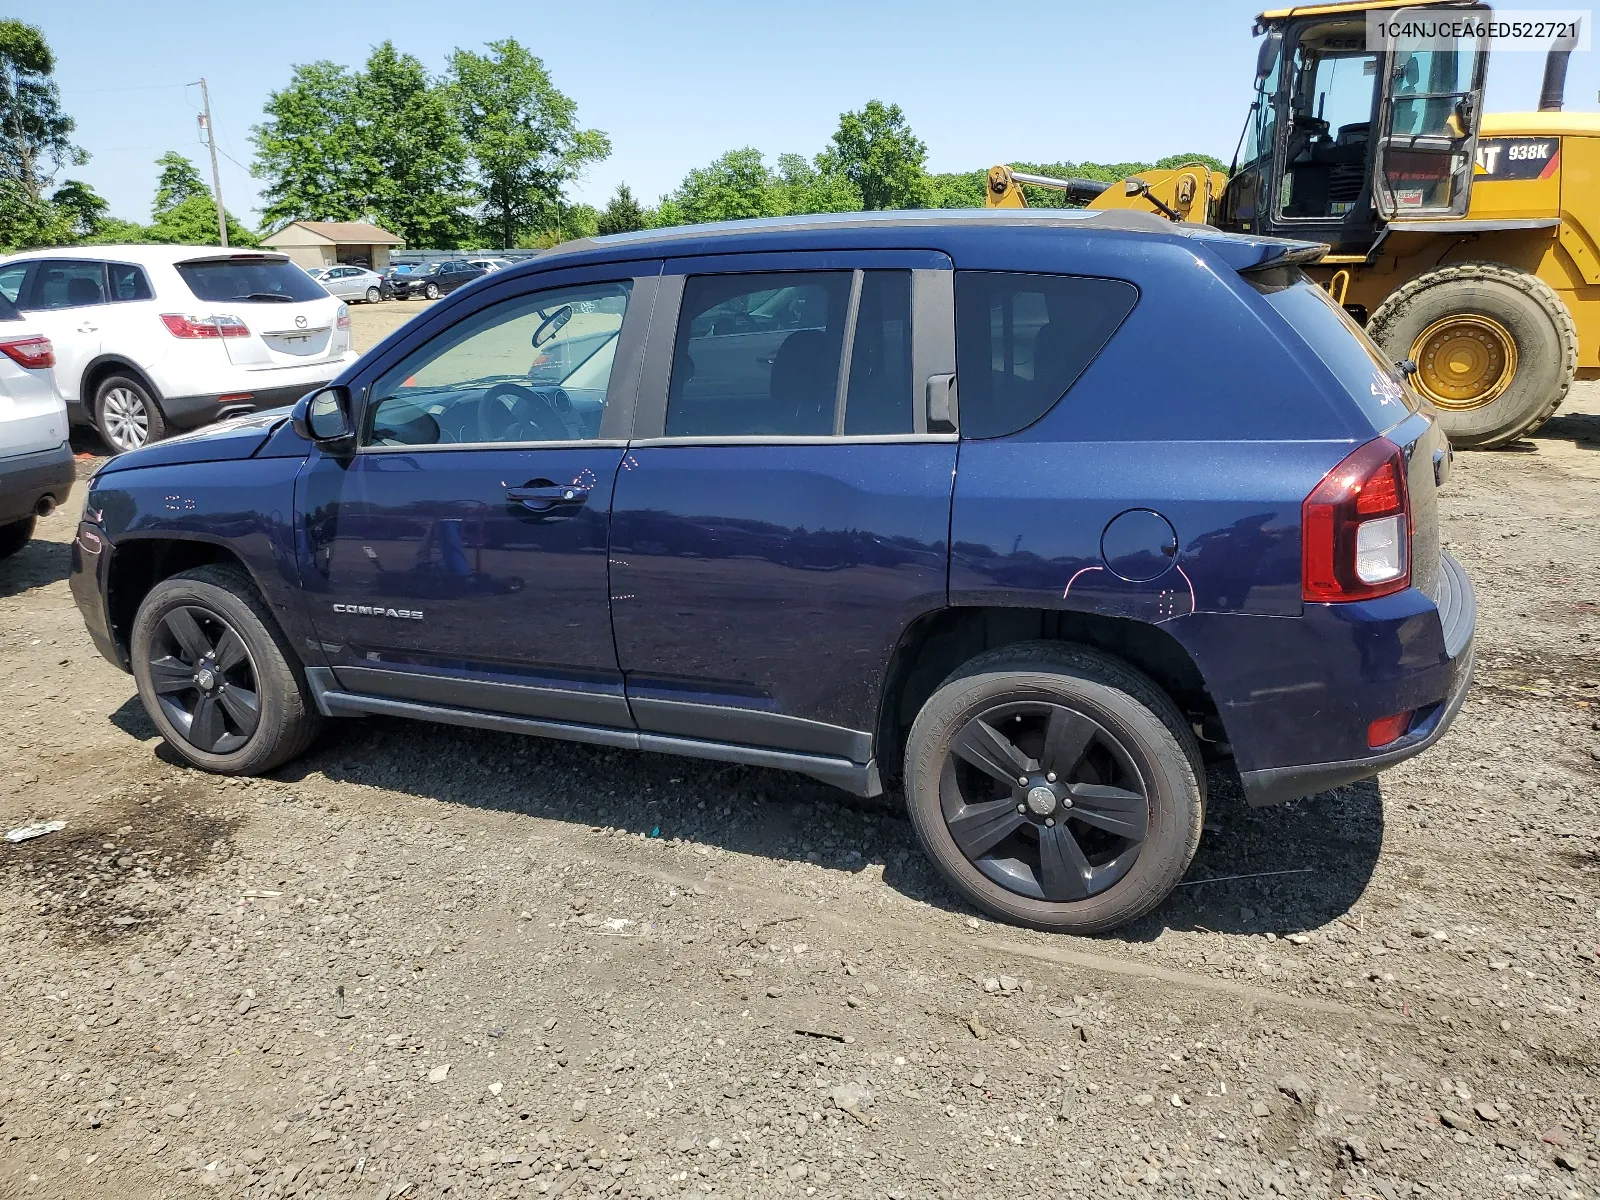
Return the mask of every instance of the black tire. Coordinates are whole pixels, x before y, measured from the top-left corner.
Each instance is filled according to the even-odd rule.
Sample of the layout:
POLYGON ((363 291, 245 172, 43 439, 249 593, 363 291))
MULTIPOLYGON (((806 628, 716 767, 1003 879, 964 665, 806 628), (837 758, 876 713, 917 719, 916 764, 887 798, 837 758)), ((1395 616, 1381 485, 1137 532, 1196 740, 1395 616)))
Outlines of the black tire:
POLYGON ((133 624, 130 647, 133 673, 143 706, 168 744, 189 762, 209 772, 234 775, 259 775, 297 757, 311 745, 323 722, 313 703, 301 664, 247 575, 237 567, 213 564, 186 571, 157 583, 141 603, 133 624), (206 746, 193 740, 195 724, 203 719, 219 735, 206 746), (249 709, 248 695, 254 695, 254 727, 247 729, 237 714, 249 709), (206 663, 211 663, 208 691, 198 686, 206 663), (185 617, 200 640, 184 633, 185 617), (182 677, 193 668, 191 684, 182 677), (210 657, 198 650, 209 645, 210 657))
POLYGON ((32 539, 37 519, 33 516, 29 516, 20 521, 13 522, 0 526, 0 559, 8 558, 21 550, 32 539))
MULTIPOLYGON (((1053 642, 1032 642, 990 651, 966 663, 933 693, 913 723, 906 754, 905 791, 909 814, 920 844, 947 881, 967 899, 993 916, 1048 931, 1084 934, 1102 933, 1140 917, 1161 903, 1183 876, 1196 850, 1204 820, 1204 772, 1194 734, 1170 699, 1152 681, 1119 659, 1088 648, 1053 642), (1017 722, 1018 738, 1026 745, 1033 725, 1037 754, 1019 750, 1041 777, 1028 786, 971 764, 975 761, 951 747, 986 716, 1017 722), (1052 755, 1050 739, 1057 713, 1064 724, 1060 747, 1073 747, 1080 732, 1083 747, 1061 749, 1061 761, 1071 761, 1070 776, 1045 786, 1042 774, 1052 755), (957 839, 954 824, 970 850, 1003 824, 1009 831, 974 860, 957 839), (1051 871, 1044 854, 1046 844, 1060 847, 1055 863, 1078 863, 1082 873, 1051 871), (1041 787, 1060 796, 1054 809, 1034 806, 1041 787), (1050 899, 1045 889, 1066 879, 1076 883, 1051 889, 1068 899, 1050 899), (1114 836, 1107 828, 1122 829, 1138 836, 1114 836), (1031 847, 1038 866, 1026 866, 1031 847)), ((999 728, 989 723, 980 740, 999 728)))
POLYGON ((379 288, 375 287, 370 287, 366 290, 365 297, 365 302, 372 304, 379 302, 381 296, 379 288))
POLYGON ((95 389, 94 416, 96 427, 101 437, 114 453, 121 453, 160 440, 166 433, 165 421, 158 404, 146 386, 137 379, 126 375, 114 374, 103 379, 95 389))
POLYGON ((438 287, 435 283, 431 282, 425 285, 424 292, 425 298, 430 301, 438 299, 440 295, 440 291, 438 287))
MULTIPOLYGON (((1475 403, 1470 397, 1459 401, 1434 395, 1440 423, 1455 446, 1465 449, 1494 449, 1532 433, 1555 413, 1568 391, 1577 370, 1577 330, 1571 314, 1557 292, 1538 276, 1497 262, 1474 262, 1439 268, 1416 278, 1392 293, 1373 314, 1366 329, 1388 356, 1396 360, 1413 358, 1424 332, 1450 316, 1487 318, 1509 334, 1516 350, 1516 366, 1508 385, 1479 407, 1454 406, 1475 403)), ((1412 380, 1426 396, 1423 372, 1412 380)))

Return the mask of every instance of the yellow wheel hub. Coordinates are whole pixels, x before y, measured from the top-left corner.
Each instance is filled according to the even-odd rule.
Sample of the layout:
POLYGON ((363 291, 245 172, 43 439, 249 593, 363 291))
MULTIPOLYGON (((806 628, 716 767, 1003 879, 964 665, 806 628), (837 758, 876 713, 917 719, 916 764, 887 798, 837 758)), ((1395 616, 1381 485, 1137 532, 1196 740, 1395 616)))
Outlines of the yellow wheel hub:
POLYGON ((1438 320, 1422 331, 1412 344, 1410 356, 1419 368, 1411 382, 1441 408, 1467 410, 1484 407, 1505 393, 1516 373, 1518 358, 1516 343, 1507 329, 1492 318, 1475 314, 1459 314, 1438 320))

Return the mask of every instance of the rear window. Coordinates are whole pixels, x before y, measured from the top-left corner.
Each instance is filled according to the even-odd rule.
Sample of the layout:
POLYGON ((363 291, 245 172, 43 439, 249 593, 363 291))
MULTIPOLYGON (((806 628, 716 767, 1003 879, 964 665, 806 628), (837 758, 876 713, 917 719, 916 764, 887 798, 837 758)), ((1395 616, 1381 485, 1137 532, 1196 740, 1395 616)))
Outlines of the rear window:
POLYGON ((327 298, 327 292, 299 267, 289 261, 252 259, 218 259, 177 264, 177 270, 196 298, 209 302, 242 301, 271 302, 299 302, 327 298))
POLYGON ((1325 290, 1297 269, 1292 272, 1251 280, 1252 284, 1301 337, 1350 394, 1378 432, 1386 431, 1417 409, 1418 403, 1391 362, 1346 312, 1335 303, 1325 290))
POLYGON ((957 271, 955 286, 957 355, 957 388, 961 436, 986 439, 1016 433, 1039 419, 1065 394, 1132 310, 1138 290, 1124 281, 1100 278, 1002 272, 957 271))
POLYGON ((0 321, 18 321, 22 319, 22 314, 11 301, 0 293, 0 321))

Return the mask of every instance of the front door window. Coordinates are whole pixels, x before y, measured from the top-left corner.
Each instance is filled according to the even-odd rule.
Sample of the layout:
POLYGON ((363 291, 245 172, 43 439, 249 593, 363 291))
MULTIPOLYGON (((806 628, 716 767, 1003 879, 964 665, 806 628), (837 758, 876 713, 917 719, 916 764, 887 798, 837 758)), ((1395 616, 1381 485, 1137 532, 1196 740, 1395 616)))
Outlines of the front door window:
POLYGON ((1378 163, 1376 197, 1380 213, 1387 217, 1424 213, 1459 214, 1466 211, 1476 137, 1479 59, 1475 41, 1447 49, 1397 50, 1391 55, 1389 100, 1386 106, 1378 163))

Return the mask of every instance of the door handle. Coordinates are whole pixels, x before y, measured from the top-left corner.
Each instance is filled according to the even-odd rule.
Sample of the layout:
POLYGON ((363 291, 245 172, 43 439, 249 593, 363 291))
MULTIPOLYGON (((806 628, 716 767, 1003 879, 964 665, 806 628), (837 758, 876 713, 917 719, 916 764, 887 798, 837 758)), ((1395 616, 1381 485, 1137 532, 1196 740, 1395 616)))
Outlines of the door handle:
POLYGON ((98 331, 98 327, 92 323, 86 321, 78 326, 78 332, 83 333, 90 333, 98 331))
POLYGON ((508 488, 506 494, 508 500, 536 512, 547 511, 559 505, 577 507, 583 504, 592 490, 591 486, 576 484, 555 484, 548 481, 536 480, 525 486, 508 488))

